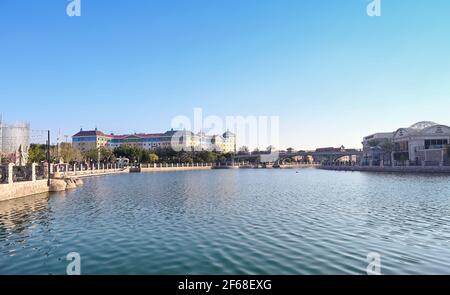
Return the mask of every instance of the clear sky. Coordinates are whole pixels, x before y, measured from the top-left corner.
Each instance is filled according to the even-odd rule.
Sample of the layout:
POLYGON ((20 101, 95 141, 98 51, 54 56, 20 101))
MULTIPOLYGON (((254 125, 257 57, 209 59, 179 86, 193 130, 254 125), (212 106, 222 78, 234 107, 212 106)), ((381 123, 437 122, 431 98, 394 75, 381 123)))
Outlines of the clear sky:
POLYGON ((426 119, 450 125, 450 0, 382 0, 382 17, 369 17, 366 13, 367 0, 98 0, 81 0, 81 17, 66 16, 67 0, 0 0, 0 111, 6 121, 29 121, 34 129, 49 129, 70 135, 78 131, 80 127, 118 133, 143 132, 158 132, 168 130, 173 117, 179 115, 192 116, 194 107, 202 107, 205 116, 250 115, 275 115, 280 117, 281 147, 308 148, 331 146, 359 147, 363 136, 379 131, 391 131, 426 119))

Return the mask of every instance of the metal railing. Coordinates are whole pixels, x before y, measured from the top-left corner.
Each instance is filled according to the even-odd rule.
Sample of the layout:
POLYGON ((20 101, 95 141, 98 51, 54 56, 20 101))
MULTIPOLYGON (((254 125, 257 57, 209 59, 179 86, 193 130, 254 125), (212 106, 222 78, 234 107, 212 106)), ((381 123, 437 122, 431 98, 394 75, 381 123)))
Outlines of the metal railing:
POLYGON ((0 166, 0 184, 10 184, 15 183, 28 182, 45 179, 47 176, 47 165, 40 165, 34 164, 23 166, 18 166, 13 164, 4 165, 0 166))
POLYGON ((36 165, 35 168, 35 176, 36 180, 41 180, 46 179, 46 165, 45 167, 42 163, 41 165, 36 165))
POLYGON ((32 181, 32 166, 30 165, 26 165, 28 166, 14 166, 13 169, 13 182, 19 182, 32 181))
POLYGON ((0 168, 0 184, 7 184, 8 182, 8 166, 4 165, 1 165, 0 168))

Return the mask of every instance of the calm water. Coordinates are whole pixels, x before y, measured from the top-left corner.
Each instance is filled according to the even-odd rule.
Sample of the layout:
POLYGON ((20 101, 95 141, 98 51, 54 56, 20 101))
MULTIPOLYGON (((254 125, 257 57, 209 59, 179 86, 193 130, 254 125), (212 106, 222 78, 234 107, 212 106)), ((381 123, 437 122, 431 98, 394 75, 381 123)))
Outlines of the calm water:
POLYGON ((375 251, 382 255, 382 273, 387 274, 450 274, 450 176, 436 176, 339 172, 305 169, 297 170, 226 170, 114 175, 85 179, 85 185, 75 190, 61 194, 41 195, 0 203, 0 274, 64 274, 67 266, 66 255, 73 250, 81 255, 82 273, 87 274, 365 274, 367 253, 375 251))

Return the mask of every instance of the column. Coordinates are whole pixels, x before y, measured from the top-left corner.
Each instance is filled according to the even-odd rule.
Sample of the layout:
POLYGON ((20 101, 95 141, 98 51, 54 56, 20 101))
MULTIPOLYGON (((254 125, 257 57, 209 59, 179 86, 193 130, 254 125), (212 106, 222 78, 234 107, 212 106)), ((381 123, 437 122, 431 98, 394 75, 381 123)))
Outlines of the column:
POLYGON ((9 163, 8 166, 8 184, 12 184, 13 182, 13 169, 14 165, 13 163, 9 163))
POLYGON ((36 180, 36 168, 37 164, 36 163, 32 163, 31 168, 32 166, 32 181, 35 182, 36 180))

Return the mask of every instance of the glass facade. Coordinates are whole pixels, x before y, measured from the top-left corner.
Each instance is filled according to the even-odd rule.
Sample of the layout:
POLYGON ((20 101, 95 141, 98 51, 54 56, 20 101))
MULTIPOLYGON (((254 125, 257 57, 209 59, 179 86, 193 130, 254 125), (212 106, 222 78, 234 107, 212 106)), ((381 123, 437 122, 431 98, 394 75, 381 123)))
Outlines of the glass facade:
POLYGON ((448 145, 449 142, 448 139, 433 139, 431 140, 425 140, 425 149, 438 149, 442 148, 447 145, 448 145))

